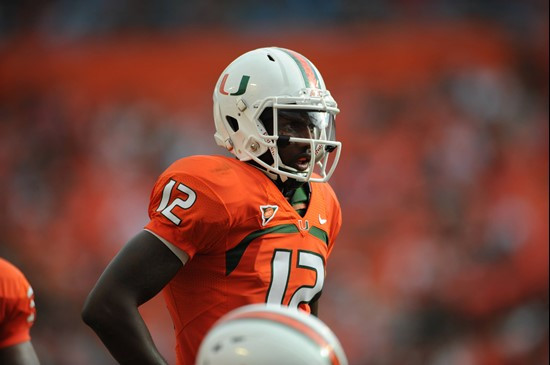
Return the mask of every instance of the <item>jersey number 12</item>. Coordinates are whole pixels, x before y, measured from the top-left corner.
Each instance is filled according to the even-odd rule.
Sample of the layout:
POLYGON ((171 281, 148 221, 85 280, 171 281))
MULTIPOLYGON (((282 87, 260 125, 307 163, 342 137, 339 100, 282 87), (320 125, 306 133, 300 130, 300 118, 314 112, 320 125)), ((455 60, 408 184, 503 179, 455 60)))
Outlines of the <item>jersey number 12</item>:
MULTIPOLYGON (((297 268, 315 271, 316 275, 316 279, 314 285, 303 285, 296 290, 292 295, 289 301, 288 306, 296 309, 301 303, 308 303, 316 297, 321 291, 323 287, 325 275, 324 274, 324 265, 323 258, 318 254, 310 251, 298 250, 298 260, 296 266, 297 268)), ((282 304, 291 274, 292 251, 284 249, 275 249, 272 261, 272 279, 267 293, 266 302, 274 304, 282 304)))

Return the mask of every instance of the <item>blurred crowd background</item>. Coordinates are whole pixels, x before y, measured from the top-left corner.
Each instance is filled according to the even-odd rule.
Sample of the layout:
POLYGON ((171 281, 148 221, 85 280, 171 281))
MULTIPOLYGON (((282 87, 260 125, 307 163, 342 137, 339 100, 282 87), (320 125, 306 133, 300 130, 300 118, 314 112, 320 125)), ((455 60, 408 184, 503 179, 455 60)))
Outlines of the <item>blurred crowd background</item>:
MULTIPOLYGON (((319 314, 339 336, 352 365, 548 365, 548 185, 548 76, 548 2, 544 0, 509 1, 397 0, 358 1, 351 0, 295 1, 131 0, 24 0, 0 2, 0 255, 22 268, 35 289, 38 315, 31 335, 43 365, 105 365, 114 363, 95 335, 79 319, 83 301, 105 266, 126 241, 146 224, 148 198, 156 177, 175 159, 194 154, 225 154, 214 142, 211 97, 216 79, 227 64, 246 50, 274 45, 300 51, 317 65, 341 109, 336 128, 344 146, 341 162, 331 181, 342 203, 344 222, 328 271, 319 314)), ((140 308, 162 353, 174 364, 172 327, 160 297, 140 308)))

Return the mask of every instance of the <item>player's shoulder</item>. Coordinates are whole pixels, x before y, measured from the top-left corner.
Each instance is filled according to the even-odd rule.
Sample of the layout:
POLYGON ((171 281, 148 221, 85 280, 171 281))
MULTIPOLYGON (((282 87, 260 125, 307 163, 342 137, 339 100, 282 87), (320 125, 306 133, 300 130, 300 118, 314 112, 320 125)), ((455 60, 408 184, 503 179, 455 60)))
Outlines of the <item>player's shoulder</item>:
POLYGON ((228 157, 217 155, 194 155, 190 156, 186 156, 176 160, 171 164, 170 168, 199 168, 213 165, 226 164, 228 160, 232 160, 228 157))
POLYGON ((332 186, 327 182, 312 182, 311 185, 312 189, 322 194, 327 198, 334 201, 338 202, 338 199, 336 194, 332 186))
POLYGON ((176 160, 167 168, 163 174, 184 175, 188 175, 208 181, 217 179, 229 175, 237 175, 241 174, 246 175, 248 167, 248 165, 234 158, 218 155, 195 155, 176 160))
POLYGON ((2 279, 7 278, 18 278, 24 277, 21 271, 13 264, 5 259, 4 259, 0 257, 0 276, 2 279))
MULTIPOLYGON (((236 199, 240 199, 247 194, 251 186, 265 186, 265 177, 262 172, 247 163, 237 160, 238 159, 217 155, 196 155, 179 159, 170 165, 161 175, 157 181, 156 190, 161 192, 167 184, 182 184, 197 193, 203 193, 216 199, 229 200, 236 199)), ((256 194, 265 193, 265 188, 253 189, 256 194)))
POLYGON ((22 272, 15 265, 8 261, 0 257, 0 296, 7 295, 12 295, 16 292, 25 291, 29 285, 28 281, 22 272))

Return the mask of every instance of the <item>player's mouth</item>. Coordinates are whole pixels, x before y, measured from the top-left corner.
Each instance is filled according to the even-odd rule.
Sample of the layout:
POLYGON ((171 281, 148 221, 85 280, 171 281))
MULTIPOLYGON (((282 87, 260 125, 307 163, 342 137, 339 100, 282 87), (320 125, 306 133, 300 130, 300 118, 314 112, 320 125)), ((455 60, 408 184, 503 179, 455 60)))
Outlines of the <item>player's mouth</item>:
POLYGON ((298 155, 296 159, 295 158, 294 167, 299 171, 304 171, 308 169, 311 157, 309 153, 305 154, 298 155))

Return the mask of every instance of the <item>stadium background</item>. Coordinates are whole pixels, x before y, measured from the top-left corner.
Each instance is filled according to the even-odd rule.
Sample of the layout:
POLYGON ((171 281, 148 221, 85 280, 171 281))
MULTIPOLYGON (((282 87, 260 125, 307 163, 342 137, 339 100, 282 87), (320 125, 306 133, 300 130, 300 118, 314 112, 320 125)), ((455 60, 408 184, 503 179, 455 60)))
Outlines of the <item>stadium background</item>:
MULTIPOLYGON (((548 1, 521 1, 377 0, 280 1, 272 5, 249 1, 107 1, 26 0, 0 3, 0 253, 24 270, 36 291, 38 316, 31 335, 43 365, 106 365, 114 363, 95 335, 79 320, 82 302, 103 269, 122 244, 145 224, 149 193, 158 174, 174 159, 191 154, 224 153, 214 144, 211 105, 212 86, 225 66, 242 52, 258 47, 274 45, 299 50, 318 66, 342 111, 337 120, 338 134, 344 145, 342 160, 332 180, 342 204, 345 223, 329 266, 320 315, 341 339, 352 365, 428 364, 433 365, 548 364, 548 1)), ((140 308, 162 353, 173 363, 173 332, 161 299, 157 298, 140 308)))

